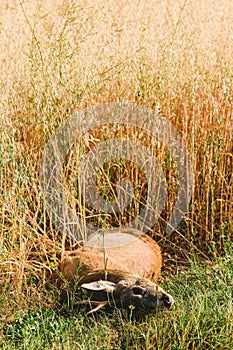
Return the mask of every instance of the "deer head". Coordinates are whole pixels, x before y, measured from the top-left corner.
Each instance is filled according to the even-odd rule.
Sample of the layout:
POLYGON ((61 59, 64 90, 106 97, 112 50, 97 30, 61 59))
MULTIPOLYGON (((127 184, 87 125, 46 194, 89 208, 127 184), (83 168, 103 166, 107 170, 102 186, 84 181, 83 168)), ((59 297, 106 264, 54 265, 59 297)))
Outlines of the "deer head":
POLYGON ((127 309, 133 308, 138 313, 146 314, 154 311, 158 307, 170 308, 173 305, 174 301, 173 297, 156 284, 145 278, 119 271, 108 271, 107 280, 104 280, 104 271, 90 273, 85 279, 85 283, 81 283, 81 287, 86 289, 92 292, 92 297, 90 300, 90 304, 96 304, 97 306, 92 312, 97 310, 101 307, 107 305, 113 305, 120 308, 127 309))

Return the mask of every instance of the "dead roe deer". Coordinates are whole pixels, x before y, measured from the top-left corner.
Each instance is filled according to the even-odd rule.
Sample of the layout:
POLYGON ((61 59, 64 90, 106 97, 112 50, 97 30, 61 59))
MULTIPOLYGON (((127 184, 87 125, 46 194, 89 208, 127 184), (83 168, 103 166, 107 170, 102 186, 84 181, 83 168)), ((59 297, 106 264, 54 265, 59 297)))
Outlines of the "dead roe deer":
POLYGON ((79 246, 79 248, 73 251, 66 251, 62 252, 60 266, 60 272, 64 280, 69 281, 71 286, 78 282, 79 286, 87 290, 91 291, 92 298, 88 301, 97 306, 94 311, 105 305, 114 305, 117 307, 127 309, 132 305, 136 311, 144 313, 152 312, 158 305, 169 309, 174 302, 173 298, 155 283, 161 275, 162 259, 161 249, 157 243, 150 237, 135 229, 129 228, 111 231, 106 237, 99 235, 95 235, 89 239, 87 243, 79 246), (113 246, 112 241, 116 242, 116 236, 119 242, 118 246, 113 246), (123 243, 126 237, 129 242, 123 243))

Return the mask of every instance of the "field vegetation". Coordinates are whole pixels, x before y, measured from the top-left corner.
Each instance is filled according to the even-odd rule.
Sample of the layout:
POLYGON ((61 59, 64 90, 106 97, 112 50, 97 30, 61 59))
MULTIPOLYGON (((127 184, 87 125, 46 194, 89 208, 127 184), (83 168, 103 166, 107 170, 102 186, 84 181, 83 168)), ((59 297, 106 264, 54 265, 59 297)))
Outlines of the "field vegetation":
MULTIPOLYGON (((173 349, 232 349, 232 300, 233 260, 232 255, 233 221, 233 7, 233 1, 203 0, 96 1, 90 0, 1 0, 0 8, 0 241, 0 349, 173 349), (167 221, 175 195, 176 173, 173 161, 161 145, 157 144, 156 153, 166 175, 171 200, 156 226, 149 232, 160 244, 164 253, 164 274, 161 283, 175 297, 175 305, 172 311, 160 312, 138 323, 114 309, 108 317, 103 310, 92 318, 87 318, 84 309, 76 310, 71 303, 65 311, 58 306, 59 291, 45 289, 45 273, 54 270, 57 261, 56 252, 65 248, 72 248, 72 243, 58 232, 49 220, 39 187, 40 162, 44 148, 52 132, 73 113, 101 103, 128 102, 143 106, 162 114, 175 126, 188 148, 192 159, 194 184, 190 206, 181 224, 169 235, 164 235, 163 223, 167 221)), ((122 162, 106 164, 106 176, 112 183, 124 173, 142 187, 138 193, 142 202, 145 191, 143 174, 131 164, 122 162)), ((99 137, 101 130, 90 131, 82 141, 87 151, 99 137)), ((114 193, 107 188, 109 181, 102 180, 100 175, 100 193, 111 199, 114 193)), ((73 158, 66 173, 69 181, 77 163, 73 158)), ((82 207, 84 221, 97 214, 82 207)), ((119 218, 114 217, 108 222, 117 226, 119 218)), ((131 217, 127 212, 122 223, 131 217)), ((107 225, 105 219, 97 223, 107 225)), ((148 138, 145 143, 156 143, 148 138)), ((134 129, 131 138, 138 133, 134 129)), ((123 136, 128 130, 121 129, 123 136)))

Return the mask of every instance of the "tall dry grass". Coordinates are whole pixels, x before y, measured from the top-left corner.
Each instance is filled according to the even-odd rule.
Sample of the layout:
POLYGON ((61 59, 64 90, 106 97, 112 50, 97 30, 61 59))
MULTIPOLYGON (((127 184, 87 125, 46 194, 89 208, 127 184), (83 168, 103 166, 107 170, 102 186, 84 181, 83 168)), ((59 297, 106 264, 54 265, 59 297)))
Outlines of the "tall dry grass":
MULTIPOLYGON (((160 108, 167 119, 173 123, 187 144, 193 160, 195 183, 190 209, 178 231, 166 239, 166 244, 184 249, 189 241, 206 255, 229 252, 233 231, 233 158, 233 119, 232 115, 233 69, 233 3, 229 0, 221 4, 218 0, 202 1, 159 1, 87 1, 58 0, 44 1, 2 0, 0 6, 0 119, 0 200, 1 212, 0 223, 1 283, 3 290, 10 288, 9 282, 13 280, 14 294, 19 295, 29 276, 40 274, 44 262, 39 258, 62 247, 59 235, 47 219, 45 208, 40 196, 38 182, 39 164, 45 144, 53 130, 73 112, 100 103, 114 101, 130 101, 156 110, 160 108)), ((48 268, 53 266, 50 260, 46 262, 48 268)))

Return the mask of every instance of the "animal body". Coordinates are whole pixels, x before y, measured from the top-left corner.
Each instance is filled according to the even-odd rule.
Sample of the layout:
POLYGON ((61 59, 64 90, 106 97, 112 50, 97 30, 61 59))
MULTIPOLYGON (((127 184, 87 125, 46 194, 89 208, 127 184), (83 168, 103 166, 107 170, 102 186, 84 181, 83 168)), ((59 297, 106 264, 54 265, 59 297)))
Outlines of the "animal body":
POLYGON ((79 285, 92 293, 90 303, 96 306, 95 310, 105 305, 114 305, 121 308, 128 309, 131 304, 137 312, 147 313, 155 310, 157 306, 170 308, 174 302, 173 298, 155 283, 161 275, 162 259, 162 255, 159 245, 150 237, 135 229, 128 228, 109 233, 105 241, 101 239, 101 235, 92 237, 87 243, 81 246, 76 250, 63 252, 60 265, 60 271, 64 279, 74 284, 77 280, 79 285))

